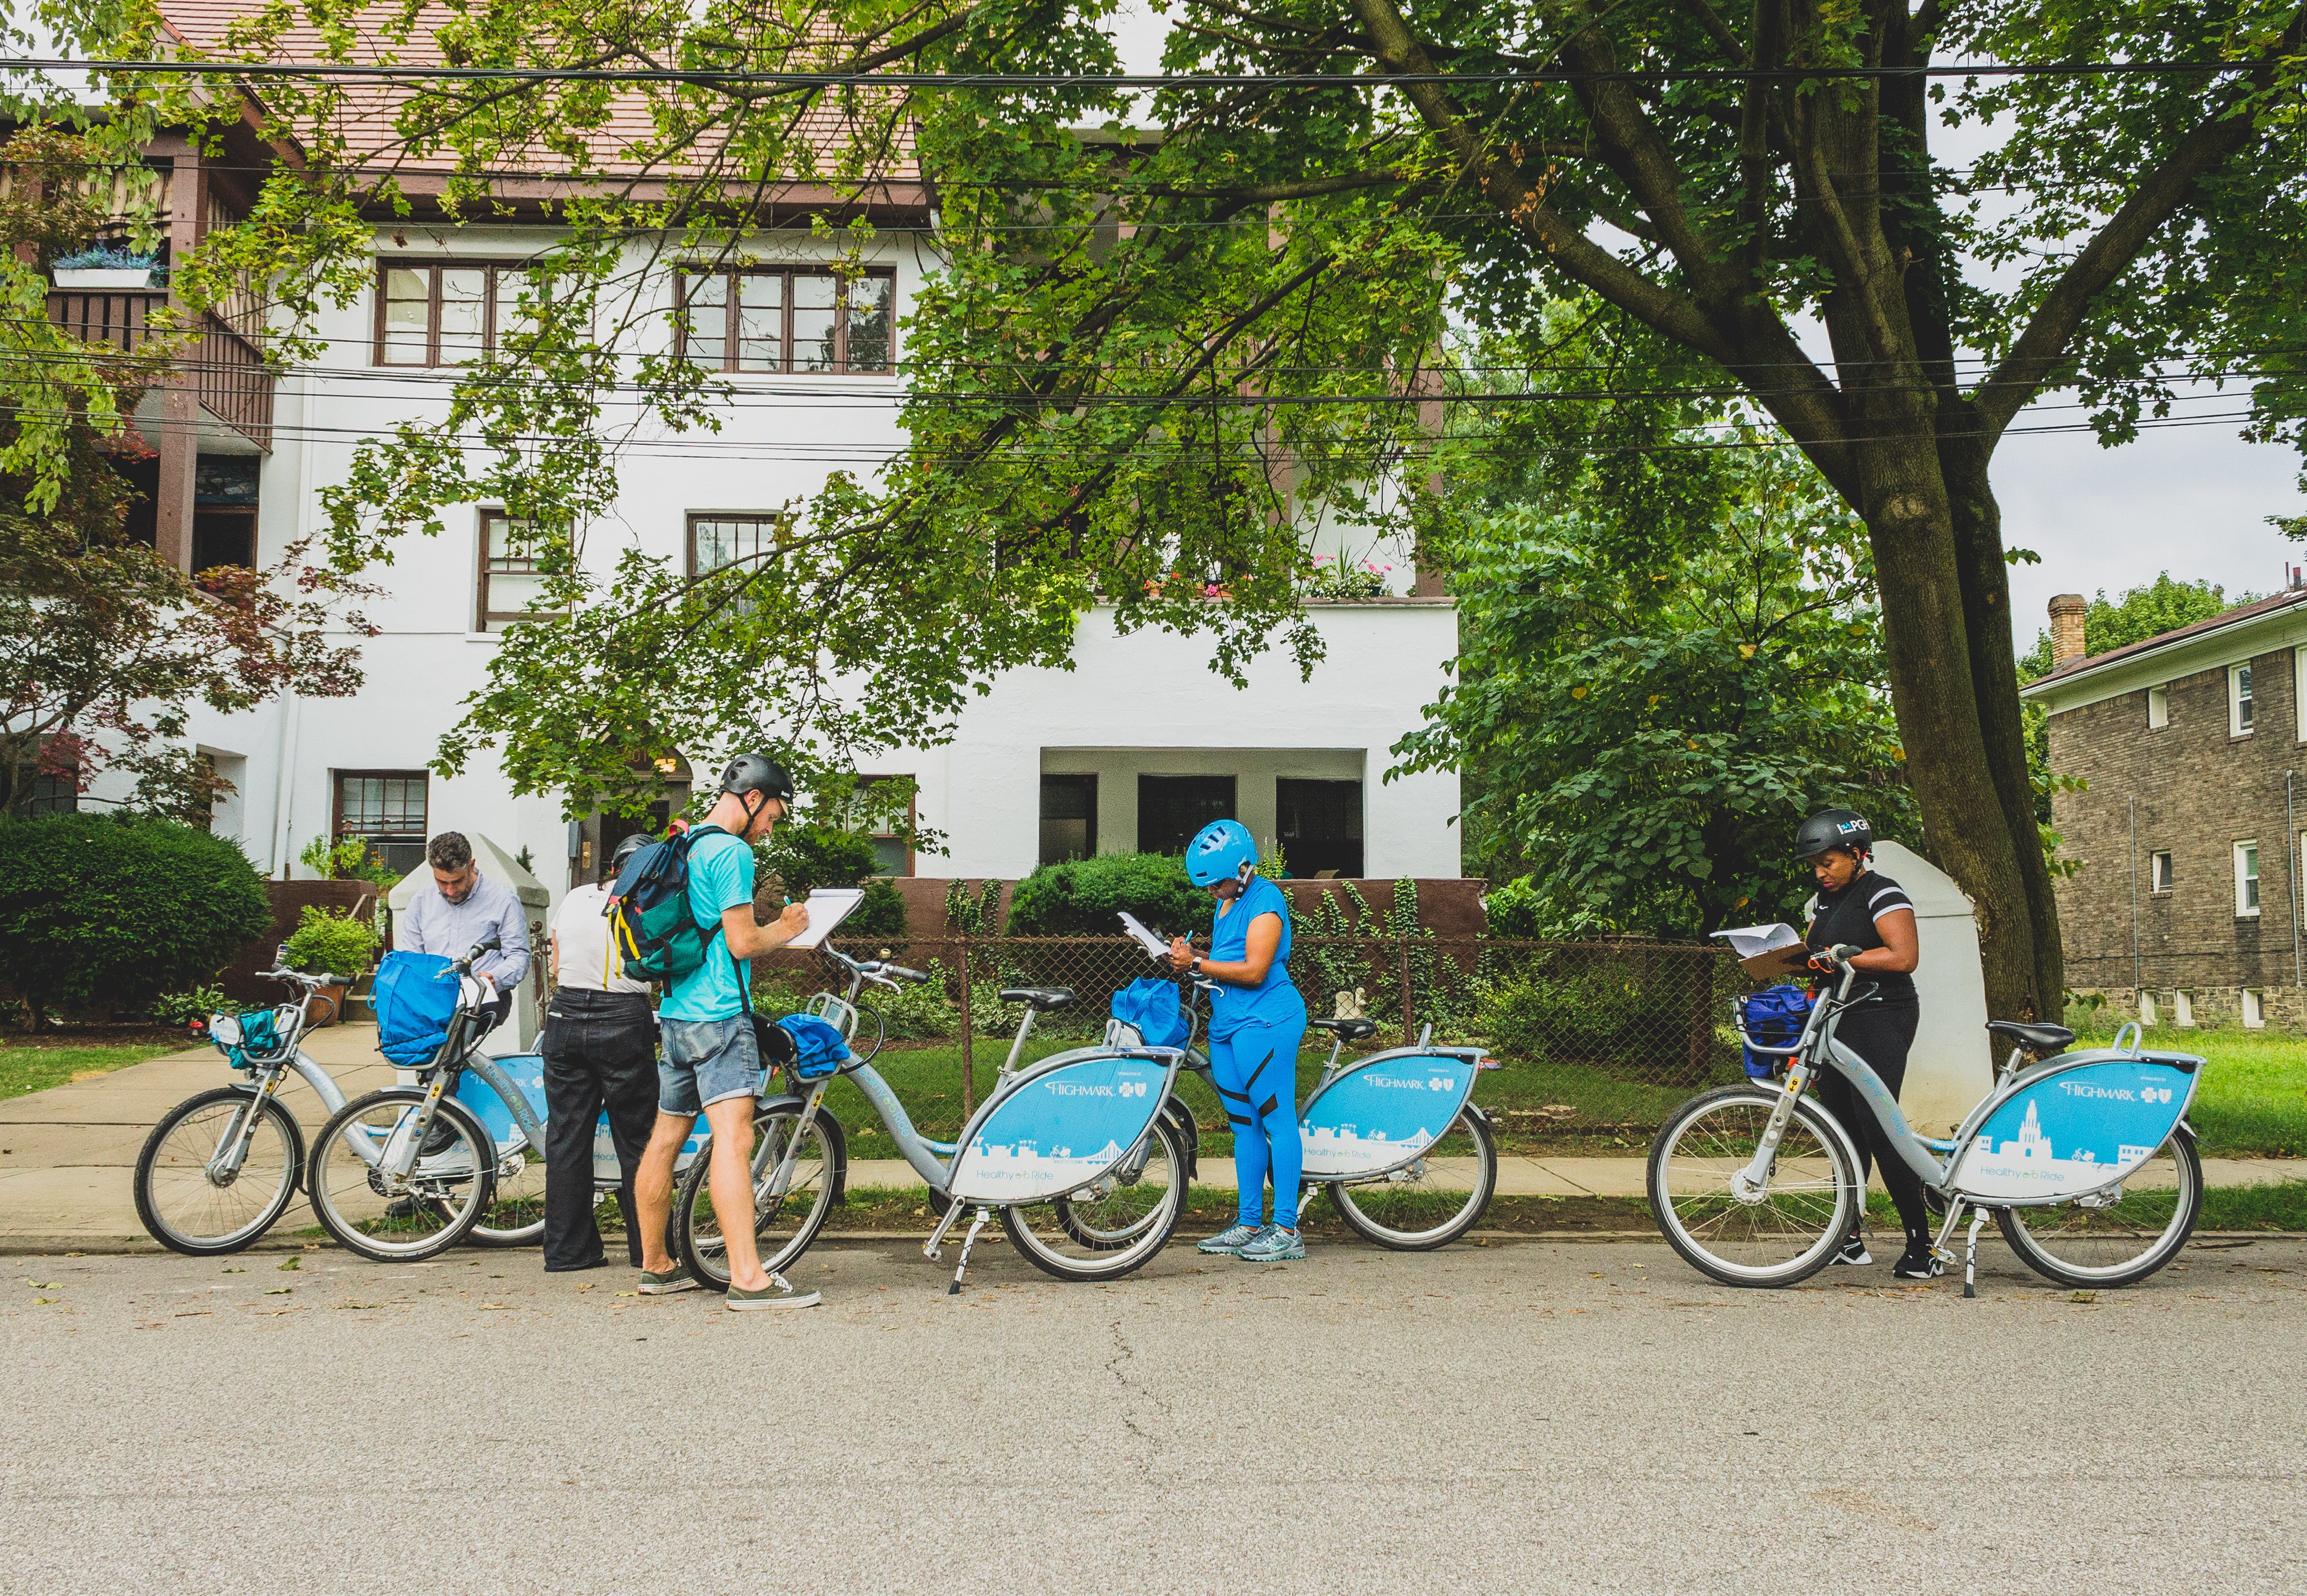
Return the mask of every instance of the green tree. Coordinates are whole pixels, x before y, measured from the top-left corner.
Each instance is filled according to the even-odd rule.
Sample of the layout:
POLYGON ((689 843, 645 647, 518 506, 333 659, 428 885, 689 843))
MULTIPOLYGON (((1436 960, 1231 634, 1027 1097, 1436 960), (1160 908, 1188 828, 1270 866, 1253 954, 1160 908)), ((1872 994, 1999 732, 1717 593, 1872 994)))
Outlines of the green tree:
MULTIPOLYGON (((2084 620, 2084 646, 2087 656, 2105 653, 2204 620, 2266 596, 2246 592, 2230 601, 2221 586, 2204 579, 2181 580, 2164 571, 2153 582, 2129 588, 2111 602, 2103 588, 2088 605, 2084 620)), ((2039 631, 2032 648, 2018 660, 2020 681, 2032 682, 2049 673, 2052 666, 2052 639, 2048 630, 2039 631)))
POLYGON ((111 81, 173 107, 235 103, 230 58, 445 59, 469 73, 377 104, 340 80, 267 80, 256 120, 303 158, 269 180, 248 227, 220 230, 193 274, 262 268, 290 306, 364 280, 366 216, 408 208, 399 176, 412 159, 450 164, 449 226, 498 214, 497 172, 530 170, 541 148, 570 167, 567 241, 549 251, 499 352, 466 368, 442 418, 368 446, 328 498, 339 561, 382 559, 399 533, 439 530, 443 506, 487 497, 554 529, 546 605, 584 616, 516 633, 442 759, 451 768, 493 739, 516 785, 587 799, 657 736, 701 747, 767 725, 806 750, 935 739, 993 672, 1065 658, 1079 608, 1106 599, 1122 623, 1210 632, 1223 672, 1274 636, 1308 663, 1319 644, 1296 611, 1316 514, 1428 530, 1451 473, 1419 425, 1447 305, 1477 325, 1524 326, 1572 287, 1650 329, 1673 355, 1650 375, 1743 391, 1865 522, 1880 588, 1891 696, 1929 849, 1982 907, 1990 1008, 2046 1010, 2063 982, 2054 905, 2027 781, 1993 453, 2024 406, 2050 389, 2077 388, 2104 434, 2120 439, 2183 378, 2260 349, 2249 369, 2259 425, 2295 439, 2307 403, 2296 361, 2303 17, 2294 0, 2236 0, 2205 7, 1992 0, 1769 4, 1726 17, 1706 0, 1588 7, 1400 0, 1186 0, 1172 14, 1167 64, 1291 82, 1202 78, 1154 97, 1158 138, 1129 133, 1097 0, 855 0, 770 11, 737 0, 606 10, 562 0, 437 13, 315 0, 236 18, 212 79, 179 86, 111 81), (755 562, 693 579, 634 555, 607 581, 582 559, 583 530, 609 501, 618 435, 709 425, 725 390, 712 374, 609 336, 656 315, 642 293, 589 326, 636 244, 655 262, 742 258, 768 204, 806 188, 835 194, 814 222, 828 246, 857 241, 851 200, 933 182, 939 257, 909 326, 911 447, 869 485, 837 476, 755 562), (1033 84, 797 80, 802 69, 865 72, 899 63, 913 72, 1048 73, 1033 84), (1947 123, 1991 125, 1996 142, 1964 173, 1933 161, 1931 136, 1947 123), (2055 73, 1928 78, 1946 61, 2049 64, 2055 73), (488 74, 576 66, 659 73, 616 83, 488 74), (1797 332, 1822 322, 1823 360, 1797 332))
POLYGON ((1739 922, 1791 917, 1810 889, 1786 851, 1793 829, 1805 813, 1844 802, 1866 811, 1885 836, 1908 831, 1912 812, 1886 697, 1872 568, 1864 529, 1800 459, 1756 446, 1750 434, 1739 448, 1710 450, 1663 469, 1642 455, 1651 492, 1606 493, 1596 462, 1549 508, 1505 507, 1470 528, 1454 552, 1462 635, 1456 682, 1430 709, 1428 725, 1397 746, 1406 768, 1479 771, 1479 789, 1468 811, 1487 836, 1531 864, 1535 902, 1517 913, 1555 932, 1614 931, 1690 938, 1739 922))

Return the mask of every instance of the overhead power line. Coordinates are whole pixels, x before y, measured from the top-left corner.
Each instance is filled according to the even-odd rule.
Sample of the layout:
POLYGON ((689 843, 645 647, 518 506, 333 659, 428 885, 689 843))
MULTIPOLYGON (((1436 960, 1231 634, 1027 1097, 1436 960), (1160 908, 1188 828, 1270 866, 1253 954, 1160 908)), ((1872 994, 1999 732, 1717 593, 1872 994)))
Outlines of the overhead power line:
POLYGON ((1902 67, 1841 65, 1794 68, 1631 68, 1599 71, 1533 67, 1459 73, 1094 74, 977 73, 631 68, 469 67, 337 63, 291 63, 0 57, 0 69, 287 80, 658 82, 730 87, 1000 89, 1095 88, 1136 90, 1199 88, 1368 88, 1372 86, 1688 82, 1794 82, 1863 79, 2176 75, 2250 71, 2255 62, 2106 61, 1902 67))

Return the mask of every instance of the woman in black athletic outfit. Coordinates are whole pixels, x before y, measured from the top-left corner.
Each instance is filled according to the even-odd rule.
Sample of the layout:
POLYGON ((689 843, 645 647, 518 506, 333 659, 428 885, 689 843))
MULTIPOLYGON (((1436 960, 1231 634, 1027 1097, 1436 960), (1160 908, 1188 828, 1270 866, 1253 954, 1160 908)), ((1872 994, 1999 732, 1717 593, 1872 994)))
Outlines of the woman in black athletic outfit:
MULTIPOLYGON (((1896 882, 1870 869, 1873 837, 1869 822, 1850 810, 1831 810, 1811 818, 1797 831, 1796 852, 1812 869, 1820 890, 1805 944, 1814 950, 1848 944, 1862 950, 1849 961, 1875 987, 1874 1000, 1845 1011, 1837 1027, 1836 1037, 1864 1059, 1895 1096, 1899 1094, 1919 1017, 1918 996, 1911 974, 1919 963, 1917 926, 1911 901, 1896 882)), ((1861 1180, 1877 1162, 1905 1231, 1907 1248, 1892 1271, 1900 1279, 1927 1279, 1943 1270, 1932 1250, 1929 1216, 1919 1179, 1889 1143, 1870 1109, 1840 1074, 1829 1070, 1818 1077, 1817 1097, 1850 1133, 1858 1151, 1861 1180)), ((1855 1226, 1836 1263, 1860 1265, 1872 1263, 1861 1230, 1855 1226)), ((1812 967, 1824 973, 1832 967, 1815 958, 1812 967)))

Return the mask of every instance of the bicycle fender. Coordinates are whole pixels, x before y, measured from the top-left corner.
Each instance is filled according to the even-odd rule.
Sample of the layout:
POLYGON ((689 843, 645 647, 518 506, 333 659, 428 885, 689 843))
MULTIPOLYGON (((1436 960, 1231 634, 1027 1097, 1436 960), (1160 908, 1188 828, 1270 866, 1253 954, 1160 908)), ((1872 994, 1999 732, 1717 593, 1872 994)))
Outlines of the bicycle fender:
MULTIPOLYGON (((845 1132, 836 1115, 820 1108, 819 1125, 827 1143, 828 1156, 833 1163, 832 1200, 836 1206, 845 1202, 846 1167, 848 1163, 845 1132)), ((806 1103, 807 1099, 800 1095, 785 1094, 756 1101, 756 1117, 776 1112, 790 1112, 798 1115, 806 1103)))
POLYGON ((1189 1181, 1197 1174, 1199 1133, 1197 1125, 1189 1108, 1174 1094, 1165 1099, 1160 1113, 1171 1124, 1183 1144, 1186 1156, 1185 1179, 1189 1181))

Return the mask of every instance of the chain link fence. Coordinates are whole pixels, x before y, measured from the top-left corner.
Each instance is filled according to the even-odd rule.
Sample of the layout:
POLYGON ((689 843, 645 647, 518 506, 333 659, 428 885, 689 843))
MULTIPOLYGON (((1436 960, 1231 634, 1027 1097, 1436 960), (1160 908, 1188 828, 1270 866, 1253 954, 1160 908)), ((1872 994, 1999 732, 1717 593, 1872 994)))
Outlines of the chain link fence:
MULTIPOLYGON (((1437 1041, 1483 1043, 1504 1068, 1485 1077, 1478 1095, 1511 1146, 1625 1143, 1647 1136, 1673 1107, 1701 1088, 1741 1077, 1729 999, 1751 985, 1729 954, 1713 947, 1634 941, 1573 942, 1443 938, 1422 932, 1394 937, 1293 935, 1289 970, 1312 1016, 1363 1015, 1381 1026, 1360 1051, 1411 1044, 1429 1023, 1437 1041)), ((847 948, 931 971, 932 982, 896 993, 869 987, 865 995, 896 1043, 951 1045, 960 1052, 965 1111, 1014 1035, 1023 1010, 998 997, 1004 986, 1071 987, 1076 1002, 1035 1021, 1036 1041, 1080 1044, 1102 1034, 1114 992, 1137 979, 1168 974, 1127 938, 968 937, 950 934, 847 948)), ((764 1008, 779 1009, 841 978, 830 962, 812 954, 773 956, 758 998, 764 1008)), ((1329 1045, 1322 1033, 1310 1033, 1303 1063, 1309 1078, 1329 1045)))

